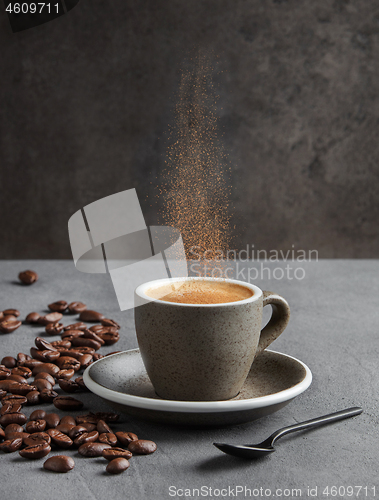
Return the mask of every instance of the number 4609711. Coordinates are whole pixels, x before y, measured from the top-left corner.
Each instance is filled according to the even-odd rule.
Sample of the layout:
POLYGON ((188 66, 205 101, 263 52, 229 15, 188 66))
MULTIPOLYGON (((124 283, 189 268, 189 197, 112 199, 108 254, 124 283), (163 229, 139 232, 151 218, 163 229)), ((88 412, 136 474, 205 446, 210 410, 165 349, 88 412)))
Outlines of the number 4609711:
POLYGON ((48 3, 16 3, 10 2, 6 8, 6 12, 11 13, 18 14, 22 13, 23 14, 30 14, 41 13, 44 11, 48 13, 52 13, 56 12, 58 15, 60 5, 59 3, 55 4, 48 3))

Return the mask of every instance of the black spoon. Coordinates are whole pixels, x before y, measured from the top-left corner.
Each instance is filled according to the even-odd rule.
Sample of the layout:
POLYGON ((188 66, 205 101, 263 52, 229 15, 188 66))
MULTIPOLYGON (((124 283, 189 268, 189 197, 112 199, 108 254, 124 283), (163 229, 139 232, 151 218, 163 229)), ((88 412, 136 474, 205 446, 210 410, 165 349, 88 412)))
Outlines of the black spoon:
POLYGON ((362 413, 363 409, 359 407, 354 407, 326 415, 279 429, 261 443, 249 445, 234 445, 222 443, 212 443, 220 450, 227 454, 248 459, 259 458, 275 451, 273 446, 276 441, 283 436, 290 433, 311 428, 358 415, 362 413))

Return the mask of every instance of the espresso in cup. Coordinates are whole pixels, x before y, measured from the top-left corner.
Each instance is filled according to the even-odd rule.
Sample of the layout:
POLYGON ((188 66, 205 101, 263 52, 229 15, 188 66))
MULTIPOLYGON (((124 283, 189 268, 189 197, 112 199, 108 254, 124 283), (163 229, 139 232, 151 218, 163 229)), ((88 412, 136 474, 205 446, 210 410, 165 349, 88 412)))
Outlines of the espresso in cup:
POLYGON ((169 302, 187 304, 217 304, 235 302, 247 299, 254 295, 253 290, 235 283, 218 281, 194 280, 190 280, 175 282, 175 284, 168 284, 158 287, 148 289, 146 293, 149 297, 169 302))
POLYGON ((231 399, 238 394, 249 372, 255 357, 272 343, 286 327, 290 314, 289 306, 285 299, 273 292, 262 291, 255 285, 235 280, 216 278, 172 278, 153 281, 140 285, 135 291, 135 322, 138 344, 147 373, 158 395, 164 399, 194 401, 210 401, 231 399), (269 322, 261 332, 262 320, 262 310, 265 305, 272 305, 273 314, 269 322))

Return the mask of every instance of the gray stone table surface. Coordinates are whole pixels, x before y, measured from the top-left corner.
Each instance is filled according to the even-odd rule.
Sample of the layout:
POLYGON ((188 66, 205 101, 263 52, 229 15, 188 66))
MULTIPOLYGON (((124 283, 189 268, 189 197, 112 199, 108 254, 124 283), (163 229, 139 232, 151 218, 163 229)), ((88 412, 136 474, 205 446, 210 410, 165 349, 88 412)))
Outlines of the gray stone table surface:
MULTIPOLYGON (((351 497, 342 487, 333 498, 375 498, 373 486, 379 496, 378 471, 379 418, 378 414, 379 262, 374 260, 324 260, 294 264, 296 268, 301 268, 296 277, 288 275, 281 280, 281 272, 274 269, 285 269, 287 263, 244 263, 245 268, 260 269, 260 275, 254 281, 259 287, 281 293, 290 303, 292 315, 287 331, 273 344, 272 349, 298 357, 309 366, 313 374, 313 381, 309 389, 277 413, 247 424, 216 429, 179 428, 146 422, 123 415, 117 428, 134 432, 140 437, 154 440, 159 448, 150 456, 132 457, 129 470, 120 476, 106 475, 103 459, 84 459, 73 450, 68 452, 76 461, 75 469, 67 474, 55 474, 42 470, 43 459, 34 461, 23 460, 18 454, 0 454, 1 474, 1 498, 8 499, 126 499, 163 499, 184 496, 188 498, 251 498, 298 497, 312 498, 332 498, 330 487, 363 486, 358 495, 357 487, 351 497), (363 406, 363 415, 311 431, 293 434, 278 441, 276 453, 253 463, 224 455, 211 445, 213 441, 244 443, 259 442, 280 427, 351 406, 363 406), (329 485, 329 497, 324 490, 329 485), (245 491, 236 490, 237 485, 245 491)), ((79 300, 119 322, 122 327, 119 344, 101 349, 103 353, 134 348, 137 344, 133 322, 133 311, 120 312, 109 276, 84 274, 77 271, 71 261, 1 261, 0 266, 0 309, 18 308, 23 319, 31 311, 43 312, 50 302, 61 299, 69 301, 79 300), (24 269, 34 269, 41 277, 35 285, 28 287, 17 284, 17 274, 24 269)), ((29 351, 35 336, 43 334, 43 328, 23 324, 15 333, 0 336, 0 357, 29 351)), ((83 394, 84 412, 108 410, 107 405, 93 394, 83 394)), ((63 324, 72 323, 75 317, 66 316, 63 324)), ((28 416, 34 407, 26 407, 25 412, 28 416)), ((47 410, 54 411, 53 405, 45 405, 47 410)), ((243 269, 239 276, 244 279, 243 269)))

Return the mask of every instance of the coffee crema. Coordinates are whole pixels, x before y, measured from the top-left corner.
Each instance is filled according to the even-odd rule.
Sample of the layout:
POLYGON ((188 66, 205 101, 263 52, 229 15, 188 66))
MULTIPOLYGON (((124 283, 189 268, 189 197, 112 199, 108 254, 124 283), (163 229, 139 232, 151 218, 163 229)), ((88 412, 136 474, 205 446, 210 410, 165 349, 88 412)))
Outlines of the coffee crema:
POLYGON ((151 298, 174 303, 193 304, 217 304, 241 301, 251 297, 255 294, 251 289, 237 284, 219 281, 195 280, 190 280, 181 282, 173 282, 159 287, 147 289, 146 294, 151 298))

